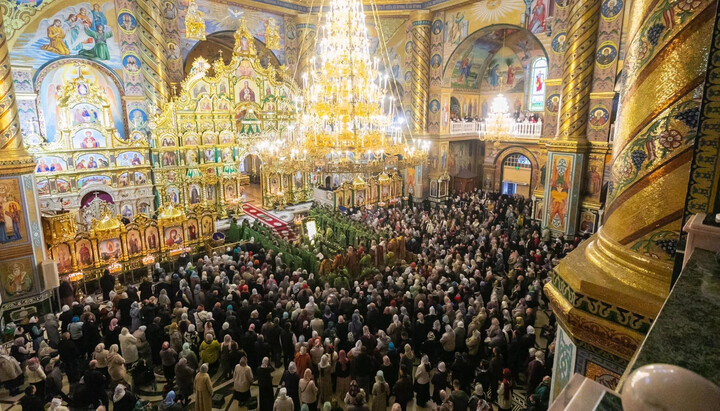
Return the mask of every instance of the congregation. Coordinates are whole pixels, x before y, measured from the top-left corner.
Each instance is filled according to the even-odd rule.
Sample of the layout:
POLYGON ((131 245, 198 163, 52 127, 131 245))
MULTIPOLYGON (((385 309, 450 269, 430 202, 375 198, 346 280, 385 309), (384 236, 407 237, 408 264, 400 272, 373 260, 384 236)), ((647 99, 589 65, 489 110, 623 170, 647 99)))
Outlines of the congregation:
MULTIPOLYGON (((292 268, 252 239, 228 250, 192 260, 185 256, 175 271, 159 266, 137 286, 128 285, 124 292, 115 292, 115 278, 107 272, 100 280, 103 295, 66 303, 58 315, 51 314, 18 327, 8 355, 0 355, 0 379, 13 396, 26 386, 19 402, 23 410, 38 410, 50 403, 50 410, 77 409, 135 410, 142 409, 210 411, 214 408, 228 409, 232 403, 261 411, 404 410, 411 406, 447 411, 524 409, 542 411, 548 408, 555 322, 542 291, 554 266, 582 240, 554 238, 531 219, 531 200, 478 190, 457 195, 442 204, 404 202, 388 208, 348 209, 345 216, 382 234, 380 241, 350 249, 354 259, 377 254, 393 236, 404 236, 402 258, 372 258, 376 270, 373 276, 351 275, 348 287, 337 287, 303 268, 292 268), (154 402, 143 397, 144 387, 158 385, 164 399, 154 402), (232 379, 232 399, 217 395, 217 385, 232 379)), ((313 248, 301 237, 295 241, 297 247, 313 248)))

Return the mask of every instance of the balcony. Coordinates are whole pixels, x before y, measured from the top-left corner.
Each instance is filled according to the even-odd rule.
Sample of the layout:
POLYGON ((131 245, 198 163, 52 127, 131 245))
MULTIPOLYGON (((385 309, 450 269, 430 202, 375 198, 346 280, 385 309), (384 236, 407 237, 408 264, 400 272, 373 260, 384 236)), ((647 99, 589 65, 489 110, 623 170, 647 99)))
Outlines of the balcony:
MULTIPOLYGON (((514 122, 511 124, 510 133, 509 133, 512 138, 523 139, 537 139, 541 137, 542 131, 542 121, 537 122, 514 122)), ((450 135, 474 134, 477 133, 480 137, 484 137, 487 133, 487 127, 486 122, 483 121, 479 122, 454 122, 450 123, 450 135)))

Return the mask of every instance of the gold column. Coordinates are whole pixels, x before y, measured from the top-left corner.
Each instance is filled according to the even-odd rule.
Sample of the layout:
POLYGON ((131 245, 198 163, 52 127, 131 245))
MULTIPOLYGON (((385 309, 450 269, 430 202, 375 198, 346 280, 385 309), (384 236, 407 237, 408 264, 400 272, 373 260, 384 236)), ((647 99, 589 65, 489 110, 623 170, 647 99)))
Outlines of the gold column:
POLYGON ((411 60, 412 76, 411 84, 412 102, 412 117, 411 122, 413 131, 417 133, 425 133, 427 124, 428 98, 429 78, 430 68, 429 64, 430 56, 430 46, 432 18, 432 12, 424 10, 422 11, 415 11, 410 14, 411 34, 413 44, 411 60))
POLYGON ((157 0, 137 0, 138 37, 140 41, 140 57, 142 61, 142 73, 147 84, 145 91, 147 99, 153 104, 158 106, 167 101, 170 95, 168 85, 170 81, 168 70, 167 51, 165 47, 166 41, 163 33, 161 3, 157 0))
POLYGON ((34 173, 34 161, 23 145, 13 82, 11 74, 9 52, 6 42, 3 19, 0 15, 0 101, 3 105, 0 109, 0 176, 15 175, 34 173))
POLYGON ((567 38, 563 60, 563 78, 561 92, 561 102, 557 140, 586 141, 586 132, 595 59, 596 42, 600 16, 600 0, 578 0, 571 3, 567 38))
MULTIPOLYGON (((710 0, 672 3, 638 0, 632 6, 626 59, 623 68, 626 77, 622 88, 613 151, 613 159, 604 224, 596 234, 563 259, 552 274, 552 281, 544 288, 562 327, 573 339, 628 361, 638 347, 669 292, 675 241, 679 236, 688 182, 700 102, 695 97, 702 88, 717 2, 710 0)), ((575 135, 573 124, 562 125, 564 135, 575 135)))
POLYGON ((567 36, 563 58, 562 77, 557 136, 547 143, 548 155, 547 168, 549 176, 545 182, 543 225, 549 228, 558 234, 575 235, 582 187, 582 176, 586 160, 586 152, 588 147, 587 132, 588 116, 595 58, 596 41, 598 34, 601 0, 575 0, 569 5, 567 36))

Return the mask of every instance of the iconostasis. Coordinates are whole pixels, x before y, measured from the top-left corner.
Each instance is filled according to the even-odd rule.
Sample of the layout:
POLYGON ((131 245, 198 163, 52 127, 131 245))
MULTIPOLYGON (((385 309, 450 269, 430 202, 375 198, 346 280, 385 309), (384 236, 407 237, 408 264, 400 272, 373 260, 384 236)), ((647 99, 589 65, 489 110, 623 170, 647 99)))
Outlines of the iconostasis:
MULTIPOLYGON (((290 131, 289 127, 295 117, 295 85, 288 76, 271 65, 262 66, 252 36, 245 23, 241 21, 241 27, 236 31, 233 57, 227 66, 221 58, 212 63, 201 57, 195 60, 188 76, 183 82, 177 96, 162 108, 162 114, 155 122, 152 133, 152 162, 161 205, 174 204, 188 210, 201 206, 215 208, 221 216, 243 204, 243 186, 249 183, 248 176, 240 172, 247 156, 256 156, 267 166, 270 154, 260 151, 263 144, 279 140, 290 131)), ((285 205, 312 200, 309 170, 286 170, 281 177, 266 166, 260 170, 264 206, 274 206, 272 199, 282 190, 285 205), (299 184, 280 185, 280 180, 295 181, 296 172, 300 172, 299 184)))
MULTIPOLYGON (((47 136, 32 133, 24 138, 28 149, 36 158, 36 178, 41 210, 47 212, 84 209, 80 223, 89 227, 91 217, 98 217, 97 213, 91 213, 88 207, 94 198, 99 198, 115 206, 114 211, 129 219, 139 213, 149 214, 154 211, 153 190, 147 138, 140 130, 134 130, 128 134, 124 124, 118 89, 115 84, 107 80, 107 75, 97 68, 79 60, 70 63, 62 64, 47 73, 42 81, 48 91, 39 96, 47 136)), ((145 113, 134 112, 135 122, 147 122, 145 113)))

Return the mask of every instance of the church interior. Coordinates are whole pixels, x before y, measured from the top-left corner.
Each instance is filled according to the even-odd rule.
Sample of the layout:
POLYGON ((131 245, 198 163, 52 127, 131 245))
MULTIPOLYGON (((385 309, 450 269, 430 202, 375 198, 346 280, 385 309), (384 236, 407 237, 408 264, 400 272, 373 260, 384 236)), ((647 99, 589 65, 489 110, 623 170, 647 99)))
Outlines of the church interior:
POLYGON ((720 296, 720 92, 720 16, 714 0, 0 0, 0 410, 254 410, 271 411, 408 410, 712 410, 720 404, 717 300, 720 296))

